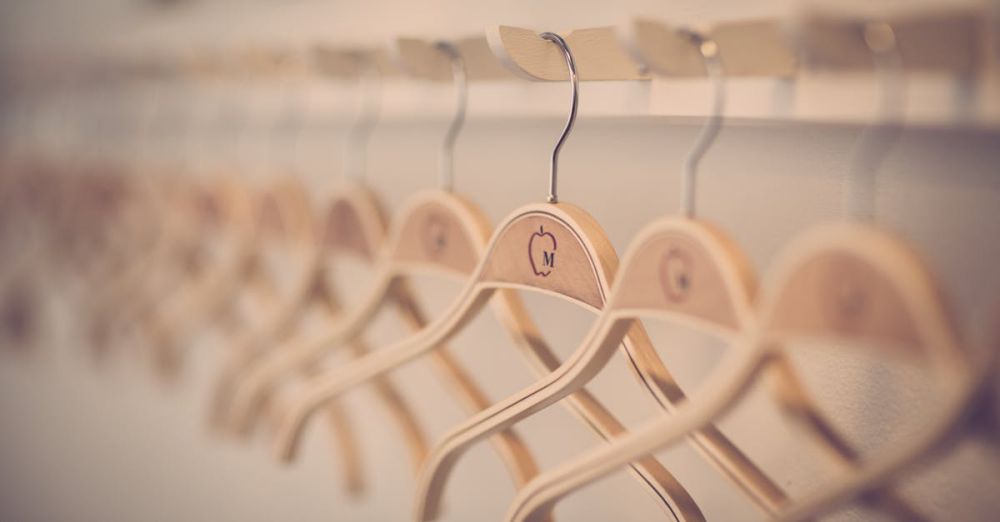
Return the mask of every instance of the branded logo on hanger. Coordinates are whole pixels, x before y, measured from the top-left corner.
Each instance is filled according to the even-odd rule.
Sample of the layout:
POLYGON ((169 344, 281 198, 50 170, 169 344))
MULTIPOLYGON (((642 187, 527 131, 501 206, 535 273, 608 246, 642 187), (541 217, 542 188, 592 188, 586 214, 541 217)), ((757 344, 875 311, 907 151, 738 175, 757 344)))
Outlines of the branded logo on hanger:
POLYGON ((826 300, 828 309, 827 313, 832 319, 833 324, 839 329, 845 332, 854 333, 861 327, 862 321, 870 306, 868 290, 876 285, 873 279, 860 264, 845 260, 840 263, 837 272, 831 274, 824 283, 830 298, 826 300))
POLYGON ((555 268, 556 258, 557 242, 555 236, 550 232, 546 232, 541 225, 538 231, 532 233, 528 243, 528 251, 529 259, 533 272, 536 276, 547 277, 555 268))
POLYGON ((424 228, 423 241, 425 250, 433 257, 438 257, 443 253, 448 244, 448 235, 449 230, 448 223, 443 217, 437 214, 430 214, 426 219, 424 228))
POLYGON ((661 257, 659 269, 660 282, 664 292, 669 301, 678 302, 685 300, 689 293, 692 281, 691 273, 692 261, 690 254, 683 250, 676 248, 671 248, 661 257))

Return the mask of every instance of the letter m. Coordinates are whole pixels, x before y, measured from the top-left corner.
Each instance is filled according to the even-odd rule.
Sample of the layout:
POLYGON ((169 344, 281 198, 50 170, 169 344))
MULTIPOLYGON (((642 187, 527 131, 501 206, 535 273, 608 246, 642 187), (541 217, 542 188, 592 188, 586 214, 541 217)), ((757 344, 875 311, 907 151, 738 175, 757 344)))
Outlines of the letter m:
POLYGON ((543 262, 544 266, 546 266, 554 268, 555 252, 543 251, 543 262))

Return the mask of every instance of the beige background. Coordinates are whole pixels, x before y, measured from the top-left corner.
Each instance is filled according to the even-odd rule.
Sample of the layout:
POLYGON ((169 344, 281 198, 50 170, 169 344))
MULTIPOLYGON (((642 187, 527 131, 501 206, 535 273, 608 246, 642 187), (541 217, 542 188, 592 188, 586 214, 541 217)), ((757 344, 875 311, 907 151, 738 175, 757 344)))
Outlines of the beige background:
MULTIPOLYGON (((346 399, 360 439, 369 491, 359 500, 345 496, 324 425, 310 430, 302 460, 287 469, 272 460, 265 439, 242 444, 212 436, 204 423, 209 391, 223 340, 209 332, 191 350, 182 381, 171 386, 156 382, 139 357, 123 356, 96 366, 79 346, 72 307, 74 288, 48 288, 49 321, 41 349, 0 363, 0 520, 62 520, 401 520, 410 517, 412 484, 405 448, 367 389, 346 399)), ((304 44, 311 38, 378 43, 395 34, 464 35, 498 22, 543 29, 603 25, 640 12, 683 22, 788 14, 789 2, 506 2, 501 5, 458 2, 370 2, 362 6, 328 2, 224 2, 155 15, 125 2, 47 2, 5 6, 9 53, 78 44, 117 47, 127 43, 195 48, 200 44, 304 44)), ((964 125, 909 127, 878 176, 877 221, 912 243, 935 272, 970 350, 980 354, 1000 312, 998 143, 996 131, 964 125)), ((79 128, 61 124, 57 113, 42 111, 28 138, 68 154, 113 154, 150 161, 181 158, 184 167, 168 175, 187 175, 213 165, 237 165, 253 181, 290 166, 315 189, 317 205, 341 173, 343 130, 354 102, 352 87, 312 85, 291 90, 294 110, 307 113, 296 146, 272 127, 281 106, 276 91, 234 86, 212 93, 172 90, 167 100, 202 104, 196 120, 180 123, 186 139, 167 130, 141 135, 122 126, 83 138, 79 128), (236 146, 219 136, 218 112, 229 110, 249 117, 236 146)), ((759 273, 766 274, 780 248, 811 225, 844 218, 840 187, 858 124, 733 118, 703 162, 697 198, 700 216, 721 226, 745 249, 759 273)), ((561 196, 593 213, 620 252, 647 222, 677 210, 680 164, 698 129, 697 119, 636 115, 674 92, 668 81, 659 86, 584 84, 577 128, 562 155, 561 196)), ((456 150, 456 188, 482 206, 495 223, 519 205, 545 199, 547 155, 564 117, 565 85, 472 85, 469 121, 456 150)), ((802 347, 800 365, 807 383, 842 427, 865 451, 876 452, 921 425, 921 411, 934 398, 920 383, 920 370, 878 360, 866 349, 843 352, 802 347)), ((439 142, 451 102, 449 88, 400 81, 386 87, 386 115, 371 141, 367 178, 391 211, 415 191, 436 184, 439 142)), ((972 440, 906 483, 905 494, 935 520, 991 520, 1000 507, 996 446, 972 440)), ((821 482, 831 473, 779 415, 762 387, 721 426, 793 494, 821 482)), ((514 493, 501 464, 484 444, 463 457, 447 489, 447 520, 500 519, 514 493)), ((496 399, 532 381, 494 319, 484 315, 454 341, 455 351, 496 399)), ((663 514, 632 478, 622 472, 564 501, 555 512, 561 521, 662 520, 663 514)), ((761 515, 687 446, 661 453, 665 463, 689 489, 710 520, 755 520, 761 515)), ((693 390, 727 348, 712 338, 671 325, 649 324, 660 353, 683 385, 693 390)), ((561 408, 553 408, 519 426, 544 469, 598 443, 588 430, 561 408)), ((433 439, 465 416, 425 364, 419 361, 393 376, 412 398, 433 439)), ((632 427, 658 412, 618 358, 591 388, 632 427)), ((531 296, 528 301, 549 339, 565 358, 585 333, 593 317, 550 298, 531 296)), ((72 99, 79 108, 125 106, 150 110, 140 90, 114 97, 93 94, 72 99)), ((432 309, 444 309, 458 284, 420 281, 421 295, 432 309)), ((377 346, 403 335, 391 314, 384 314, 368 336, 377 346)), ((348 294, 361 295, 368 275, 363 267, 345 266, 339 277, 348 294)), ((704 84, 691 81, 678 88, 691 95, 673 102, 687 107, 705 105, 704 84)), ((855 100, 871 100, 872 88, 852 83, 855 100)), ((730 98, 760 87, 733 81, 730 98)), ((844 520, 867 519, 872 515, 851 509, 837 515, 844 520)), ((951 114, 944 97, 921 100, 951 114)), ((8 121, 6 137, 28 133, 8 121)))

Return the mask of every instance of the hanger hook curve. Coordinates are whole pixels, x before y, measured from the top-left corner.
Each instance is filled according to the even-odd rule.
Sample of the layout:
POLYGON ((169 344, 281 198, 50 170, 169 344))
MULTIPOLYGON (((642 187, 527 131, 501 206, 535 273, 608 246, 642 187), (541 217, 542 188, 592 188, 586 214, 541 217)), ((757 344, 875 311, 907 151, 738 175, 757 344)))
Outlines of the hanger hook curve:
POLYGON ((456 140, 464 125, 466 119, 468 95, 468 83, 465 62, 457 47, 453 43, 445 41, 439 41, 435 43, 435 48, 447 55, 451 64, 453 82, 456 93, 456 105, 455 112, 444 139, 441 151, 441 186, 446 191, 452 191, 454 183, 454 148, 456 140))
POLYGON ((687 29, 681 29, 681 34, 687 37, 697 48, 702 58, 707 74, 713 85, 713 98, 711 112, 695 141, 684 160, 682 175, 681 200, 681 214, 689 219, 694 216, 695 210, 697 171, 700 163, 706 153, 714 143, 723 125, 725 106, 725 77, 719 54, 718 46, 716 42, 702 33, 687 29))
POLYGON ((902 118, 905 101, 905 87, 902 56, 898 47, 894 31, 888 23, 880 21, 868 21, 861 26, 861 36, 870 53, 879 83, 878 115, 860 134, 854 146, 851 161, 843 179, 844 206, 849 216, 866 221, 874 220, 875 208, 876 173, 902 132, 902 118))
POLYGON ((567 65, 572 89, 571 108, 566 123, 552 152, 550 166, 548 203, 558 203, 557 188, 558 159, 561 149, 573 128, 577 117, 579 97, 579 83, 575 60, 568 44, 560 35, 552 32, 540 33, 540 37, 553 42, 561 48, 567 65))

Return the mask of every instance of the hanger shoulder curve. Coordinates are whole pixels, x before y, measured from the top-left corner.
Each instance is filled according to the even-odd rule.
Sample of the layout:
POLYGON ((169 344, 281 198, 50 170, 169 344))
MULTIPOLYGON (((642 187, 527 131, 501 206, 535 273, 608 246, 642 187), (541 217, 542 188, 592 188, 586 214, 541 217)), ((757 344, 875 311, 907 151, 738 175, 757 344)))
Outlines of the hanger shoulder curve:
POLYGON ((425 191, 414 196, 401 213, 403 217, 394 231, 388 255, 393 262, 437 270, 449 271, 464 277, 473 272, 489 238, 491 228, 487 218, 476 206, 461 196, 440 191, 425 191))
POLYGON ((618 310, 628 310, 632 314, 662 317, 731 336, 753 322, 749 302, 755 290, 756 282, 748 262, 736 246, 713 227, 702 221, 668 218, 657 222, 645 229, 635 240, 635 247, 626 253, 610 306, 618 310))
POLYGON ((596 221, 584 211, 570 204, 560 203, 526 206, 504 220, 505 226, 496 234, 479 277, 483 282, 504 283, 523 288, 546 290, 557 296, 598 309, 602 308, 606 297, 606 289, 617 266, 617 256, 596 221))
POLYGON ((323 215, 320 223, 322 243, 332 253, 350 253, 366 261, 372 262, 385 241, 385 231, 386 225, 383 212, 372 192, 361 184, 345 182, 334 190, 331 201, 323 215))
MULTIPOLYGON (((762 329, 769 342, 782 344, 803 337, 838 340, 853 345, 874 346, 892 358, 903 359, 926 368, 936 381, 938 397, 925 417, 923 427, 906 440, 869 458, 859 459, 827 484, 806 493, 779 514, 778 520, 802 520, 819 516, 836 506, 869 492, 879 493, 904 471, 927 461, 932 449, 952 439, 956 431, 964 427, 962 419, 976 393, 975 371, 962 347, 930 272, 910 248, 891 234, 864 225, 835 225, 820 228, 805 235, 792 245, 776 268, 775 283, 763 300, 762 329)), ((784 397, 784 402, 795 406, 800 397, 784 397)))
MULTIPOLYGON (((636 328, 635 313, 629 307, 656 309, 676 318, 693 317, 705 322, 715 322, 731 336, 738 335, 750 322, 748 296, 753 286, 750 272, 743 258, 729 251, 734 248, 712 228, 684 220, 662 220, 647 228, 627 254, 607 309, 588 334, 585 341, 568 361, 538 382, 456 427, 434 448, 420 482, 418 516, 422 519, 433 518, 449 471, 464 450, 497 430, 504 429, 582 388, 606 363, 620 345, 624 345, 635 372, 664 409, 672 412, 674 403, 685 398, 653 350, 644 330, 636 328), (663 258, 684 257, 687 263, 680 267, 688 281, 682 285, 686 290, 704 292, 708 306, 697 300, 691 303, 677 295, 677 288, 661 278, 663 258), (652 299, 647 281, 649 277, 662 282, 654 290, 666 296, 652 299), (728 304, 730 309, 721 315, 713 306, 728 304)), ((728 477, 746 490, 755 501, 772 510, 785 498, 781 490, 720 432, 712 426, 693 436, 696 447, 728 477)))
POLYGON ((342 346, 362 332, 384 303, 391 301, 402 302, 409 300, 408 296, 402 294, 398 280, 407 267, 418 266, 459 273, 467 268, 467 256, 482 249, 474 245, 485 242, 487 221, 471 204, 451 194, 428 192, 415 197, 412 203, 403 210, 387 246, 381 254, 375 281, 358 304, 352 308, 344 318, 319 337, 280 350, 250 370, 238 387, 233 409, 233 424, 244 430, 248 429, 266 395, 281 378, 320 359, 331 349, 342 346))
POLYGON ((898 355, 920 358, 927 356, 957 362, 965 358, 939 293, 929 273, 913 252, 893 236, 867 226, 837 224, 819 228, 804 235, 792 244, 776 264, 770 292, 763 294, 762 328, 771 336, 784 339, 804 335, 815 338, 848 339, 886 347, 898 355))
POLYGON ((595 269, 594 256, 615 268, 617 261, 609 244, 597 244, 601 249, 596 251, 578 238, 580 233, 567 225, 579 217, 587 227, 583 231, 599 231, 592 219, 581 210, 566 204, 524 206, 510 215, 494 234, 485 253, 466 286, 451 307, 441 317, 413 336, 362 361, 356 361, 313 381, 290 408, 277 441, 278 454, 283 458, 291 458, 307 418, 326 401, 371 378, 389 371, 432 349, 460 329, 486 305, 495 290, 502 284, 528 284, 558 292, 583 275, 589 274, 595 281, 581 290, 572 288, 569 300, 589 306, 602 302, 609 275, 607 271, 595 269), (562 257, 556 262, 560 240, 563 245, 562 257), (543 231, 546 224, 551 232, 543 231))

